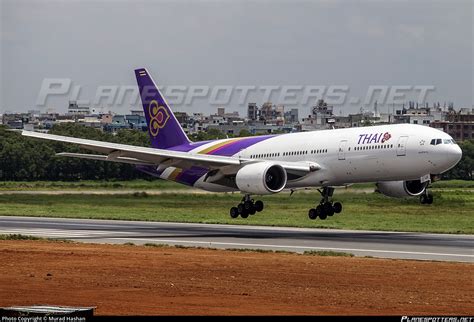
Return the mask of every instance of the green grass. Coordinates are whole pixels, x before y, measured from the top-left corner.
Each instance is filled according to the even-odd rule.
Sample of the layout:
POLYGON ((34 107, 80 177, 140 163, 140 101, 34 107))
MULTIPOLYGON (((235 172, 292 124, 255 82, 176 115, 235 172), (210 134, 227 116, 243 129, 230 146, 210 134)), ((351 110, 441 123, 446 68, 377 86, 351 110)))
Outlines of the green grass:
POLYGON ((166 189, 188 189, 188 187, 177 183, 163 180, 141 180, 119 181, 102 181, 84 180, 82 181, 33 181, 29 182, 21 181, 6 181, 0 182, 0 191, 9 191, 50 190, 96 190, 100 189, 113 190, 123 189, 132 190, 143 190, 166 189))
POLYGON ((34 216, 53 217, 163 221, 204 223, 239 224, 302 227, 396 231, 438 232, 443 233, 474 233, 474 194, 472 189, 434 190, 435 201, 433 205, 420 205, 417 198, 403 199, 391 199, 380 194, 343 191, 336 191, 334 200, 343 202, 343 213, 324 220, 309 220, 307 216, 308 209, 313 206, 320 198, 317 192, 311 193, 296 193, 290 197, 288 193, 261 197, 265 204, 264 211, 246 219, 231 219, 228 213, 230 207, 238 204, 241 198, 241 194, 164 194, 156 196, 113 195, 0 195, 0 215, 34 216))
POLYGON ((3 234, 1 235, 0 236, 0 240, 46 240, 45 238, 27 235, 17 234, 3 234))
POLYGON ((144 244, 143 245, 143 246, 150 247, 155 247, 159 248, 164 247, 170 247, 169 245, 165 244, 148 243, 146 243, 144 244))
POLYGON ((438 181, 432 184, 432 187, 436 189, 441 188, 447 188, 462 189, 462 188, 466 189, 470 189, 474 188, 474 181, 472 180, 446 180, 442 181, 438 181))
POLYGON ((329 251, 318 251, 312 250, 310 251, 306 251, 303 253, 304 255, 321 256, 342 257, 354 257, 354 255, 350 253, 343 252, 329 251))
POLYGON ((37 240, 44 241, 63 242, 67 242, 67 243, 71 242, 70 240, 62 239, 50 238, 46 238, 28 235, 16 234, 0 234, 0 240, 32 240, 39 241, 37 240))
MULTIPOLYGON (((153 180, 134 180, 126 181, 112 180, 108 181, 100 180, 96 181, 92 180, 72 181, 7 181, 0 182, 0 191, 4 191, 53 190, 100 190, 98 189, 115 190, 125 189, 128 190, 142 190, 189 189, 189 187, 173 182, 157 179, 153 180)), ((433 184, 433 188, 474 188, 474 181, 456 180, 450 180, 448 181, 438 181, 433 184)), ((366 189, 372 189, 375 187, 373 183, 362 183, 352 185, 348 187, 349 190, 366 189)))

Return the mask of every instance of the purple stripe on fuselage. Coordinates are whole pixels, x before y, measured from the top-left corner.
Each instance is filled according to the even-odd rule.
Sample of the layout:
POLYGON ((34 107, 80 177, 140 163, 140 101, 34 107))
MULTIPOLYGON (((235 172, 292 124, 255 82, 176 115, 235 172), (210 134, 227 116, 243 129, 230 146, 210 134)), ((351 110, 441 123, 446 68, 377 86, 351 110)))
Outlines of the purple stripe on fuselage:
POLYGON ((247 137, 233 142, 228 145, 224 146, 209 153, 209 154, 223 156, 231 156, 255 144, 271 138, 276 136, 274 135, 267 135, 263 136, 247 137))
POLYGON ((201 142, 196 142, 184 144, 168 148, 165 150, 169 150, 183 152, 188 152, 196 148, 208 143, 212 142, 213 141, 199 141, 201 142))
POLYGON ((209 171, 209 169, 200 167, 193 166, 193 167, 184 170, 177 176, 176 180, 177 182, 191 186, 193 186, 198 179, 204 175, 209 171))
MULTIPOLYGON (((193 186, 195 182, 210 170, 206 168, 194 166, 188 169, 184 169, 173 181, 175 181, 186 185, 193 186)), ((157 167, 145 165, 135 165, 136 169, 140 171, 155 177, 160 177, 164 170, 157 171, 156 168, 157 167)))

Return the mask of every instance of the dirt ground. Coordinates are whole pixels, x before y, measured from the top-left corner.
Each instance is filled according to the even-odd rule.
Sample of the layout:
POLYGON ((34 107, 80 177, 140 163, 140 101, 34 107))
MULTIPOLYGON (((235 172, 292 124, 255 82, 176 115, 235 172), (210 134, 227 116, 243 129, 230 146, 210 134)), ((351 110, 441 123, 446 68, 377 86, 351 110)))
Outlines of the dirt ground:
POLYGON ((474 315, 473 264, 356 258, 309 256, 302 255, 195 249, 189 249, 48 242, 40 241, 0 241, 0 306, 44 304, 80 306, 96 306, 96 315, 246 315, 261 314, 370 315, 374 314, 415 315, 474 315))

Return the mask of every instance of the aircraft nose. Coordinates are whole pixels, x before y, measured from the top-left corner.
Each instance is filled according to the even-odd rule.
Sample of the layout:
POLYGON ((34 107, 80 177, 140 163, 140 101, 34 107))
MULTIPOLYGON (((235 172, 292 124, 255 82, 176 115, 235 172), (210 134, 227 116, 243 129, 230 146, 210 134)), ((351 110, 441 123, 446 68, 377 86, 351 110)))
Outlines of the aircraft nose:
POLYGON ((462 156, 462 151, 458 144, 454 145, 453 144, 451 151, 449 152, 450 156, 450 157, 453 161, 454 166, 455 165, 461 160, 462 156))

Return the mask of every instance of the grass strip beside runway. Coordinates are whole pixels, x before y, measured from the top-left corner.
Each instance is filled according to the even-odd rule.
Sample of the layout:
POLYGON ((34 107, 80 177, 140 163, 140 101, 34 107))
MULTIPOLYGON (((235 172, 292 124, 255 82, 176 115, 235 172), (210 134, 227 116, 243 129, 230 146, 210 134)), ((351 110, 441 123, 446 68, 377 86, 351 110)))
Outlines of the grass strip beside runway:
POLYGON ((205 223, 265 225, 278 226, 371 230, 431 232, 474 234, 474 222, 471 217, 474 212, 474 194, 472 189, 449 188, 451 189, 434 189, 435 201, 433 205, 420 205, 417 198, 407 199, 392 199, 376 193, 355 193, 337 189, 333 200, 342 202, 344 207, 343 212, 325 220, 309 220, 307 216, 308 209, 320 199, 318 193, 295 193, 292 197, 287 193, 261 197, 265 204, 264 211, 246 219, 231 219, 228 213, 229 208, 239 203, 241 198, 241 194, 202 194, 198 195, 168 194, 150 196, 145 193, 123 195, 0 195, 0 215, 33 216, 75 218, 136 220, 205 223))

